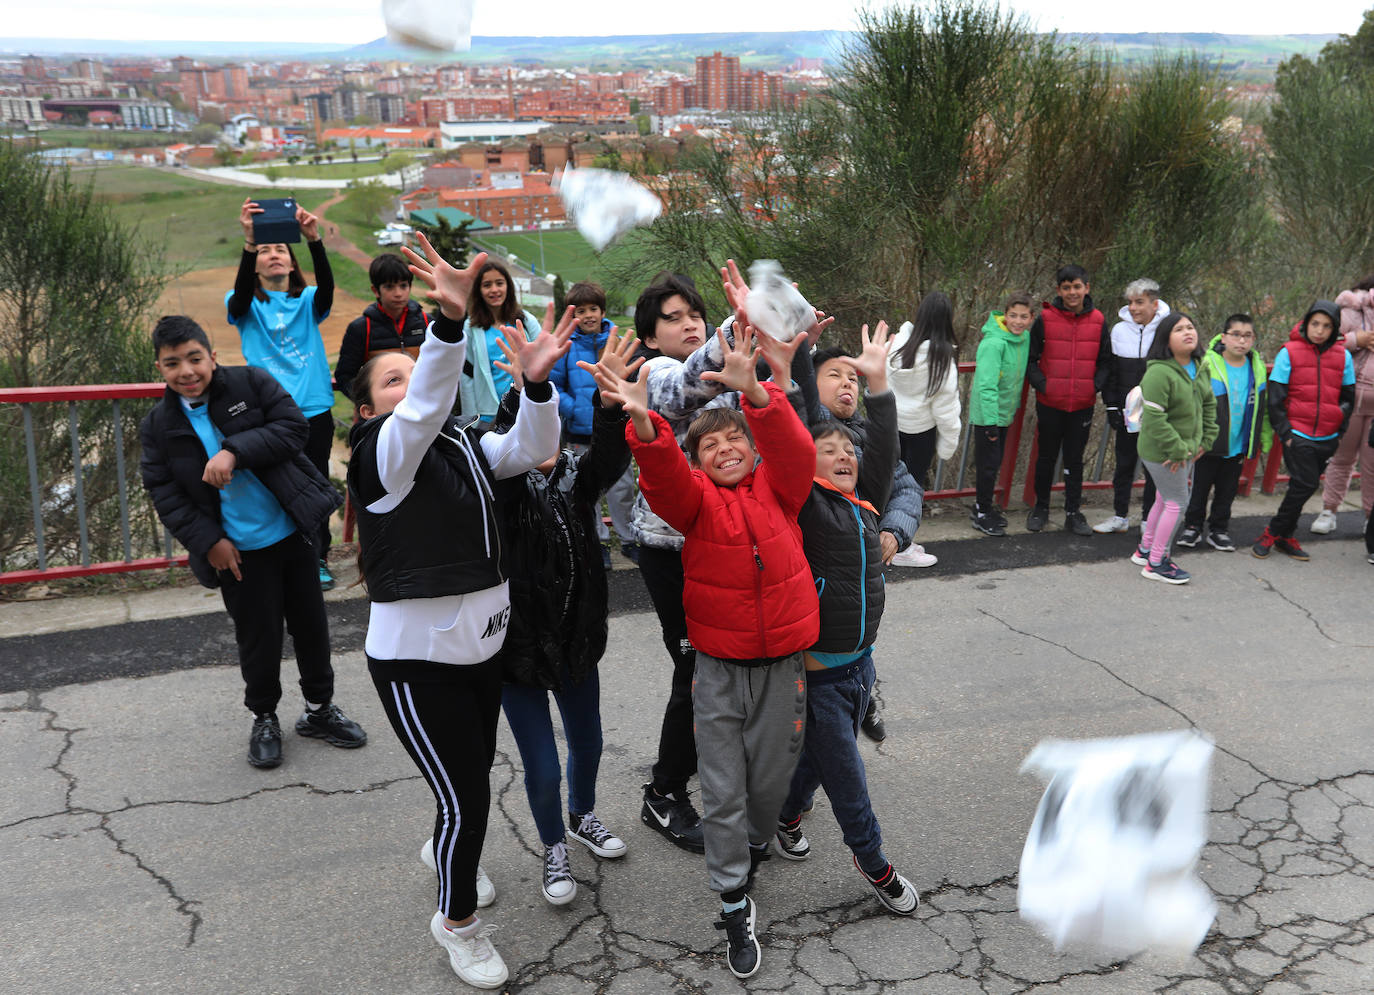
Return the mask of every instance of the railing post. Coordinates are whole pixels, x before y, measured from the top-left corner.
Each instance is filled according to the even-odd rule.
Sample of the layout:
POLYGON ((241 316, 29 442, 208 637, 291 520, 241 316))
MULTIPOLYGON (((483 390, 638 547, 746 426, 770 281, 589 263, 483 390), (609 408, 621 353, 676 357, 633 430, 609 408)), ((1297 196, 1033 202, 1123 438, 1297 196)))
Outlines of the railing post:
POLYGON ((90 562, 89 542, 84 493, 84 473, 80 450, 79 431, 76 401, 68 401, 70 432, 73 456, 73 487, 77 508, 78 528, 81 562, 83 566, 88 566, 90 562))
POLYGON ((998 482, 997 491, 1004 509, 1010 502, 1010 495, 1016 469, 1019 459, 1019 451, 1029 390, 1029 384, 1023 380, 1020 403, 1014 415, 1004 446, 1004 454, 998 482))
POLYGON ((1280 443, 1272 446, 1266 462, 1261 487, 1262 493, 1269 495, 1275 492, 1283 452, 1280 443))
POLYGON ((43 570, 47 569, 42 513, 42 498, 38 478, 36 447, 31 413, 27 404, 21 406, 24 428, 31 499, 34 520, 35 538, 38 569, 43 570))
POLYGON ((112 400, 112 411, 120 519, 123 549, 125 563, 132 560, 132 552, 123 443, 120 404, 117 398, 112 400))

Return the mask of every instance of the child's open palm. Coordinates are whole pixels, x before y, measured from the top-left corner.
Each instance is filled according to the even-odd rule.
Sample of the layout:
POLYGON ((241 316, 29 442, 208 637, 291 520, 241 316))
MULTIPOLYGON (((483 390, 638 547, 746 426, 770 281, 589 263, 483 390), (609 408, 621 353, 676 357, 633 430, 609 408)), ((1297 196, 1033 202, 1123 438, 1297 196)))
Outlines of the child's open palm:
POLYGON ((871 339, 869 333, 869 326, 865 323, 861 329, 861 351, 857 357, 836 357, 842 362, 846 364, 866 379, 869 392, 875 394, 887 391, 887 359, 890 346, 889 327, 885 321, 879 320, 871 339))
MULTIPOLYGON (((645 357, 630 359, 638 345, 635 330, 629 330, 622 334, 617 329, 609 335, 598 362, 594 364, 579 360, 577 365, 595 378, 599 368, 612 374, 621 381, 628 381, 631 377, 645 362, 645 357)), ((601 400, 604 406, 615 403, 608 398, 606 392, 601 390, 601 400)))
MULTIPOLYGON (((578 364, 592 374, 597 383, 603 403, 618 404, 638 424, 647 420, 648 404, 648 377, 642 377, 636 380, 629 380, 614 371, 606 362, 602 361, 594 365, 583 362, 578 364)), ((652 438, 652 431, 647 435, 641 434, 642 439, 652 438)))
POLYGON ((408 262, 410 271, 422 280, 430 289, 430 298, 439 304, 441 312, 451 320, 458 321, 465 317, 467 303, 479 269, 487 261, 487 254, 483 252, 476 255, 467 267, 461 270, 455 268, 441 258, 424 234, 416 232, 416 236, 423 251, 423 256, 407 246, 402 246, 401 250, 408 262))
POLYGON ((525 380, 536 382, 546 380, 557 361, 569 350, 575 323, 573 319, 574 308, 570 305, 551 333, 548 329, 553 320, 553 307, 550 303, 546 308, 544 327, 533 339, 527 339, 522 321, 517 320, 514 326, 500 326, 506 342, 517 358, 525 380))
POLYGON ((760 350, 753 345, 753 329, 747 325, 741 326, 737 325, 734 330, 734 343, 730 342, 719 328, 716 332, 723 358, 721 371, 708 370, 700 374, 700 379, 719 383, 733 391, 746 392, 758 385, 756 365, 760 350))

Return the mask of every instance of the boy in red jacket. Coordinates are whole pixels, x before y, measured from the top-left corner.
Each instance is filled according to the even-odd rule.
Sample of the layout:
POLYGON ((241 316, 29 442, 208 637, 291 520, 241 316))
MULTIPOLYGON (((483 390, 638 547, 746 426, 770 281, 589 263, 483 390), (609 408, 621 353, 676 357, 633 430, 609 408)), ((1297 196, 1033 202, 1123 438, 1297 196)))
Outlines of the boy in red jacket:
POLYGON ((626 435, 640 468, 640 489, 655 513, 683 535, 684 601, 688 634, 697 654, 692 697, 704 818, 705 855, 712 889, 721 894, 722 914, 715 926, 727 932, 729 968, 740 979, 758 971, 761 952, 753 930, 757 910, 747 893, 755 866, 764 859, 802 746, 806 714, 803 651, 816 643, 819 630, 818 599, 796 517, 811 491, 817 449, 787 399, 791 358, 806 337, 784 344, 746 327, 732 347, 722 334, 723 370, 700 375, 741 393, 743 412, 724 407, 704 409, 688 430, 685 458, 667 421, 646 407, 646 377, 630 384, 597 368, 605 399, 622 405, 631 418, 626 435), (759 384, 754 367, 761 350, 774 372, 774 382, 759 384))

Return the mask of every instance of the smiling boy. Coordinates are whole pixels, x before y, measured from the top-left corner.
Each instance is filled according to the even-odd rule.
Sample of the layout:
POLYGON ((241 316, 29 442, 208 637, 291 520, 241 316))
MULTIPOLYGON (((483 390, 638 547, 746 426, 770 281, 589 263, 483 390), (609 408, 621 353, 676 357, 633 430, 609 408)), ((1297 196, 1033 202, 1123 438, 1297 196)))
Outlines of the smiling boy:
POLYGON ((157 369, 169 388, 141 425, 141 477, 162 522, 188 551, 192 571, 203 586, 219 589, 234 625, 247 706, 254 715, 248 762, 262 769, 281 764, 281 732, 275 711, 281 696, 280 673, 284 621, 292 635, 306 709, 296 724, 297 733, 347 748, 364 746, 367 734, 332 703, 334 687, 328 629, 311 536, 340 502, 338 494, 303 453, 310 428, 300 409, 270 373, 255 367, 219 367, 204 330, 189 317, 162 317, 152 333, 157 369))

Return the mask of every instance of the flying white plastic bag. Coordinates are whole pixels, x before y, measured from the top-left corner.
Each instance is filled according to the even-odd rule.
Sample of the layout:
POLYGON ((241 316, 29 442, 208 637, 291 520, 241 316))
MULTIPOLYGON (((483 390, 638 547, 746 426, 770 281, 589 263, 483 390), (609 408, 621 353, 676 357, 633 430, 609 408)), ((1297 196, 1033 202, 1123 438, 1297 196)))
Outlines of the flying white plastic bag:
POLYGON ((1143 414, 1143 395, 1138 385, 1131 389, 1126 398, 1123 410, 1124 422, 1129 433, 1139 433, 1143 414))
POLYGON ((382 10, 389 40, 395 43, 438 51, 467 51, 471 44, 470 30, 473 6, 472 0, 382 0, 382 10))
POLYGON ((1169 955, 1188 956, 1204 938, 1217 911, 1210 893, 1194 873, 1204 841, 1212 741, 1190 730, 1089 741, 1045 741, 1038 745, 1021 765, 1049 781, 1034 818, 1020 864, 1018 902, 1021 916, 1035 924, 1058 948, 1069 942, 1089 944, 1122 955, 1148 950, 1169 955))
POLYGON ((816 321, 814 309, 783 273, 781 266, 776 260, 762 259, 754 262, 750 267, 749 292, 744 305, 750 322, 774 338, 786 342, 806 333, 816 321))
POLYGON ((661 214, 662 205, 658 197, 624 173, 596 168, 564 169, 558 184, 558 190, 566 208, 581 233, 598 252, 619 236, 635 227, 650 224, 661 214))

